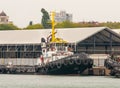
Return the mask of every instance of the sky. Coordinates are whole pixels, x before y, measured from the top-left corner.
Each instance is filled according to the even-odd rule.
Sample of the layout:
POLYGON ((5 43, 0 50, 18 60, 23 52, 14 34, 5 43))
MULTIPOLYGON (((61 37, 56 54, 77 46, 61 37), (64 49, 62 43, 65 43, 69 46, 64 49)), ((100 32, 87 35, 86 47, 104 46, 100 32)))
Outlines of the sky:
POLYGON ((53 11, 59 12, 60 11, 67 11, 65 12, 73 14, 73 22, 88 21, 97 21, 101 22, 112 21, 120 21, 120 0, 0 0, 0 12, 3 11, 9 16, 9 20, 12 21, 17 26, 22 28, 27 26, 31 20, 34 24, 39 23, 41 23, 42 14, 41 12, 41 8, 45 8, 48 12, 53 11))

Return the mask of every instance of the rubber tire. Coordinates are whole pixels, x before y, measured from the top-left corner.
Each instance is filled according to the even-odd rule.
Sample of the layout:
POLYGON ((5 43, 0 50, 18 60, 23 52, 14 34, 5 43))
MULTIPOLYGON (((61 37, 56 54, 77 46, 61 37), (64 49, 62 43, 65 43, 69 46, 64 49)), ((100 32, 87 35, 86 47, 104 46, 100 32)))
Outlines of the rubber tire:
POLYGON ((56 65, 59 70, 62 66, 62 64, 61 63, 57 63, 56 65))
POLYGON ((69 62, 70 65, 73 65, 74 64, 74 60, 70 59, 69 62))
POLYGON ((54 68, 54 64, 52 63, 50 63, 50 68, 54 68))
POLYGON ((66 59, 63 64, 65 65, 63 66, 67 66, 69 63, 66 59))
POLYGON ((76 59, 75 62, 77 65, 81 65, 81 60, 80 59, 76 59))
POLYGON ((89 64, 92 65, 93 65, 93 60, 89 60, 89 64))
POLYGON ((84 60, 83 63, 84 65, 88 65, 88 60, 84 60))
POLYGON ((4 70, 3 72, 3 69, 0 69, 0 74, 3 74, 4 70))

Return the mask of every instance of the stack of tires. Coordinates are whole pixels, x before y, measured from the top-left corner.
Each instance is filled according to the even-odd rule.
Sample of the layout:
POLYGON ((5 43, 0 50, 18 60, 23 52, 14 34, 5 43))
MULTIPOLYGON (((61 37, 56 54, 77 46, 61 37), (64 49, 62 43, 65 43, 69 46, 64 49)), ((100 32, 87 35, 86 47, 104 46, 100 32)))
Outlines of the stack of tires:
POLYGON ((114 60, 110 59, 106 59, 104 63, 104 66, 109 69, 111 70, 110 75, 118 77, 120 77, 120 62, 118 62, 114 60))

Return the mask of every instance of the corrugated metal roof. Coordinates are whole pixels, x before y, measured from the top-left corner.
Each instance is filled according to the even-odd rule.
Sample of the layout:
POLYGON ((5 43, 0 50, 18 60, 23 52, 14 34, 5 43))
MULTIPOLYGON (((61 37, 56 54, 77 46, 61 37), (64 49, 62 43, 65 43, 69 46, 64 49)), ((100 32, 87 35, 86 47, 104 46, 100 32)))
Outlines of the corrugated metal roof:
MULTIPOLYGON (((35 30, 16 30, 4 31, 0 31, 0 44, 26 44, 37 43, 41 43, 41 38, 48 38, 46 37, 50 35, 51 29, 43 29, 37 30, 37 29, 35 30)), ((91 36, 96 33, 105 29, 108 29, 109 31, 109 28, 103 27, 91 27, 89 28, 68 28, 56 29, 57 32, 56 37, 59 37, 69 42, 70 43, 76 43, 85 39, 91 36)))

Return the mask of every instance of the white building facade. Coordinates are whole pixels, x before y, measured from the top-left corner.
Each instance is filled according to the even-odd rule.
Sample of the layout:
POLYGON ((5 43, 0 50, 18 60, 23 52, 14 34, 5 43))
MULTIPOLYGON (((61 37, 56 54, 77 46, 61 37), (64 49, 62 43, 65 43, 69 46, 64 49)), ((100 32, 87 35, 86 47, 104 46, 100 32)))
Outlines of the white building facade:
POLYGON ((72 18, 73 18, 72 14, 66 13, 66 11, 59 11, 61 12, 56 12, 55 19, 56 23, 57 22, 69 21, 72 22, 72 18))

